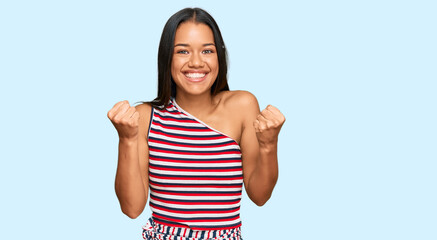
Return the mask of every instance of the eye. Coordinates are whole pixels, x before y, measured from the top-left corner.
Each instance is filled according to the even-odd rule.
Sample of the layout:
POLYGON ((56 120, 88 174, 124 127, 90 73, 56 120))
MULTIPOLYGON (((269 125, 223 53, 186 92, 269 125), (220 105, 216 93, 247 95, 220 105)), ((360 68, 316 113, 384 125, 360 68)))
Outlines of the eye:
POLYGON ((210 49, 206 50, 204 50, 201 52, 205 54, 209 54, 213 53, 213 50, 208 50, 210 49))
POLYGON ((180 54, 188 54, 188 51, 186 50, 179 50, 175 53, 180 54))

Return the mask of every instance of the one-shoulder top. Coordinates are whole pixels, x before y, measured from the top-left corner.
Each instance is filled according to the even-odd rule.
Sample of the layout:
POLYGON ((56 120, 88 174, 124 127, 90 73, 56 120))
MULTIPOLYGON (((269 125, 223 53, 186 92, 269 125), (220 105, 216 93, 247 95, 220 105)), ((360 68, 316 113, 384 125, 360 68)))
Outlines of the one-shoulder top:
POLYGON ((235 140, 207 125, 179 107, 173 98, 168 107, 162 109, 152 108, 148 137, 149 155, 149 167, 150 207, 152 211, 152 216, 155 221, 162 224, 178 227, 186 227, 196 230, 214 230, 235 228, 241 226, 240 213, 240 207, 243 179, 241 153, 240 148, 235 140))

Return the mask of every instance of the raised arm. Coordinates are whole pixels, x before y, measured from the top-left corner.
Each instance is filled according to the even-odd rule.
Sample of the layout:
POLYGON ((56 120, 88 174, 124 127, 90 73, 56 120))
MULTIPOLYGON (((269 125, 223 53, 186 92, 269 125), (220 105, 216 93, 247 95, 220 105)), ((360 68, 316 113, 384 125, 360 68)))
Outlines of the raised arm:
POLYGON ((278 136, 281 128, 286 119, 278 109, 270 105, 260 113, 258 102, 252 94, 246 92, 240 101, 243 117, 243 128, 240 146, 241 146, 243 163, 243 174, 245 189, 250 199, 259 206, 264 205, 270 197, 278 177, 278 169, 277 150, 278 136))
POLYGON ((147 139, 149 122, 150 120, 151 106, 147 104, 142 104, 135 107, 131 107, 128 101, 120 101, 108 112, 108 118, 110 119, 117 131, 119 136, 119 146, 118 163, 115 181, 115 191, 119 201, 122 212, 131 218, 137 218, 143 211, 147 201, 148 191, 148 150, 147 139))

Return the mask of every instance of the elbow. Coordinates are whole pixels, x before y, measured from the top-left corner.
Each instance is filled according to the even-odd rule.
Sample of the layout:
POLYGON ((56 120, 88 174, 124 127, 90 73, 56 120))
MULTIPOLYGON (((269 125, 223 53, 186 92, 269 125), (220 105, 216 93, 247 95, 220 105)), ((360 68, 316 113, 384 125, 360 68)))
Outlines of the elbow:
POLYGON ((129 214, 125 213, 128 217, 132 219, 136 219, 140 214, 135 214, 137 213, 131 214, 129 214))
POLYGON ((136 219, 141 213, 141 211, 130 210, 122 209, 122 212, 127 216, 132 219, 136 219))
POLYGON ((266 200, 259 200, 253 201, 258 207, 262 207, 266 203, 268 199, 264 199, 266 200))
POLYGON ((145 205, 141 204, 142 205, 136 204, 122 204, 121 207, 121 211, 127 216, 132 219, 135 219, 140 216, 144 209, 145 205))
POLYGON ((268 200, 269 200, 271 195, 267 195, 269 196, 264 196, 255 198, 251 198, 252 202, 256 204, 256 205, 260 207, 266 204, 268 200))
POLYGON ((145 198, 141 198, 141 196, 133 195, 135 196, 127 196, 127 194, 121 194, 116 188, 116 195, 117 195, 122 213, 132 219, 136 219, 143 211, 145 207, 147 201, 147 197, 145 198))

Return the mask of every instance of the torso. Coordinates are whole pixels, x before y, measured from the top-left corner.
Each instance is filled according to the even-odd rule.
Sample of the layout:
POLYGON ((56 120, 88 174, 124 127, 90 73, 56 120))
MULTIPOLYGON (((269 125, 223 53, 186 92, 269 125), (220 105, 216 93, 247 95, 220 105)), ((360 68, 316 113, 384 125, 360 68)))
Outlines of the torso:
MULTIPOLYGON (((198 108, 193 110, 200 110, 196 114, 188 113, 211 128, 227 136, 229 144, 238 145, 237 149, 240 149, 240 157, 246 156, 245 161, 239 160, 238 166, 243 163, 245 171, 247 173, 251 171, 253 163, 252 159, 253 151, 257 147, 255 135, 246 129, 253 125, 253 121, 256 117, 256 109, 259 109, 256 99, 251 93, 243 91, 224 91, 212 97, 212 106, 207 110, 198 108)), ((141 170, 144 174, 144 181, 147 193, 149 188, 149 154, 151 153, 153 158, 153 150, 151 152, 149 148, 150 146, 147 140, 151 118, 152 107, 150 103, 135 106, 140 114, 139 128, 141 137, 139 141, 140 149, 140 164, 141 170)), ((244 178, 251 176, 245 173, 244 178)))
MULTIPOLYGON (((148 138, 149 158, 149 169, 150 205, 155 222, 173 226, 187 226, 192 229, 201 230, 208 230, 231 229, 241 226, 241 221, 239 216, 243 179, 241 153, 238 143, 227 133, 221 132, 225 128, 230 126, 233 131, 231 119, 221 122, 209 119, 199 119, 183 109, 173 99, 165 109, 154 109, 152 116, 148 138), (211 126, 203 120, 219 124, 211 126)), ((213 115, 230 113, 221 111, 225 106, 218 103, 213 115)), ((229 117, 224 114, 220 117, 229 117)))

